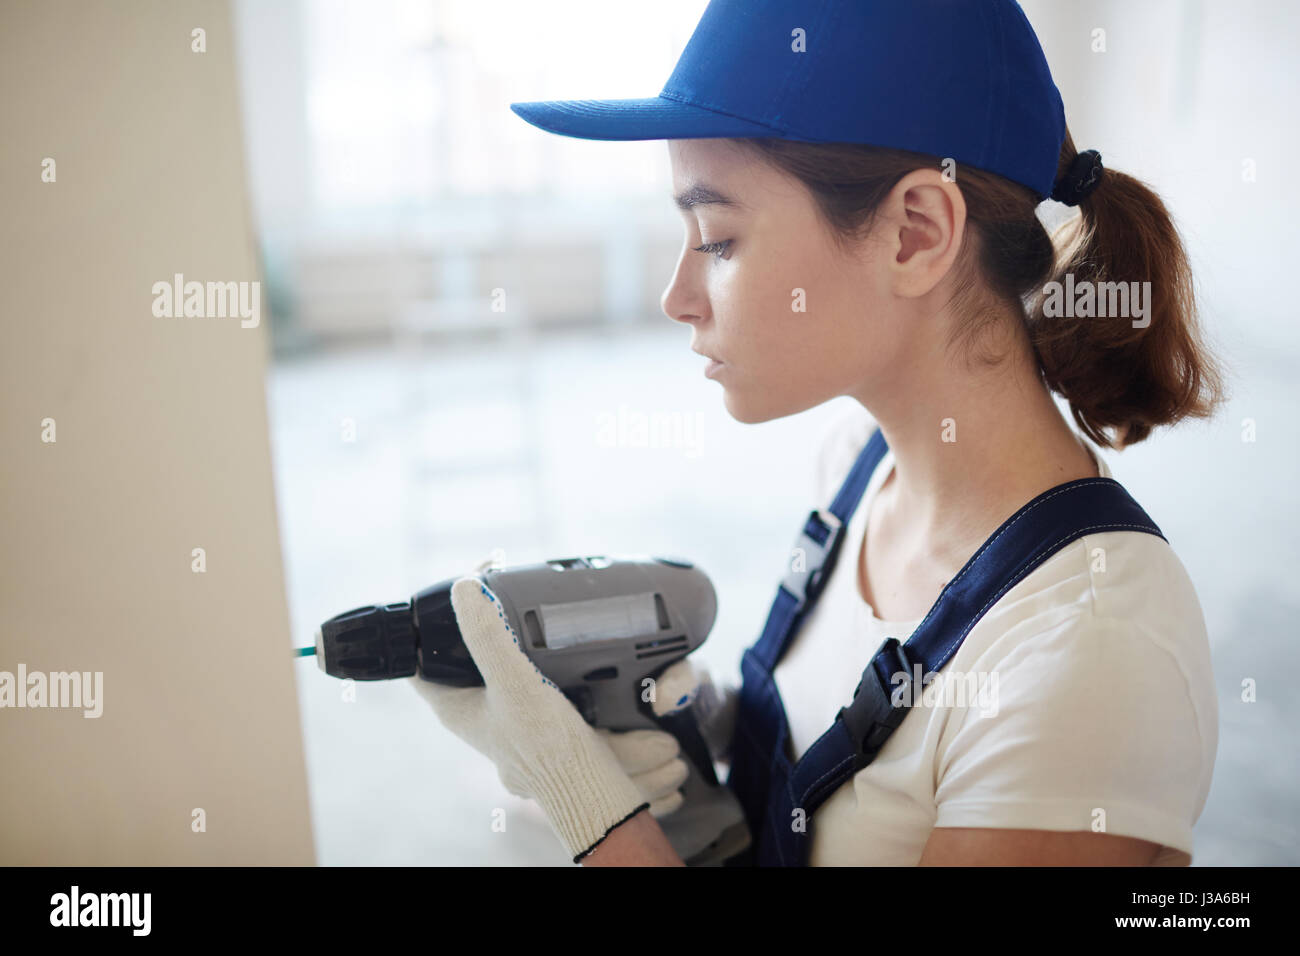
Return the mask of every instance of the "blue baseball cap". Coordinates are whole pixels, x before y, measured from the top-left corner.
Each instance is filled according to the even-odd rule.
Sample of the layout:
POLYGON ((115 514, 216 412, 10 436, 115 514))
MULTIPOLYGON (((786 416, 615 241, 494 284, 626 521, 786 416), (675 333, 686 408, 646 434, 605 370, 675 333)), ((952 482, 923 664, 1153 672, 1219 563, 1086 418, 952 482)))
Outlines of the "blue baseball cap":
POLYGON ((852 142, 926 153, 994 173, 1033 189, 1041 200, 1051 197, 1066 129, 1063 104, 1036 35, 1016 0, 711 0, 660 94, 649 98, 515 102, 509 107, 530 124, 560 135, 597 140, 640 140, 706 138, 776 138, 809 142, 852 142))

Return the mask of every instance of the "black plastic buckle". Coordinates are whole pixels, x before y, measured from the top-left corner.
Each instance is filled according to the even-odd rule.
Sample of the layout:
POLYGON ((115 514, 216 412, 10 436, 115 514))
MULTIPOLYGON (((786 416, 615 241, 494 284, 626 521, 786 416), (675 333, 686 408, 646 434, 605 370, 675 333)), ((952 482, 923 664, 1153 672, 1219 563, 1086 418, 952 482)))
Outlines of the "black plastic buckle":
POLYGON ((852 702, 838 712, 837 719, 843 721, 855 745, 855 772, 871 762, 892 733, 898 728, 915 699, 912 695, 916 688, 912 687, 898 691, 903 702, 895 706, 890 696, 895 692, 894 676, 902 673, 907 684, 914 684, 914 676, 904 648, 896 638, 890 637, 883 642, 864 671, 861 681, 855 690, 852 702), (892 686, 886 687, 881 685, 875 663, 877 659, 883 657, 892 686))
POLYGON ((800 570, 789 570, 780 585, 797 600, 796 612, 815 600, 836 560, 842 538, 843 526, 839 519, 831 512, 821 509, 814 509, 809 514, 792 548, 801 550, 804 556, 804 568, 800 570))

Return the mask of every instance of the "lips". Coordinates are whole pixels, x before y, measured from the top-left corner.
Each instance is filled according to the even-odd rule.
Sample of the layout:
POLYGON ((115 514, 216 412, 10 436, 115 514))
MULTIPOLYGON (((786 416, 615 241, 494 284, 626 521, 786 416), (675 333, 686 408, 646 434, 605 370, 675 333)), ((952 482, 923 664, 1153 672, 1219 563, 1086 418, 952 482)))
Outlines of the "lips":
POLYGON ((693 351, 702 356, 713 361, 721 363, 721 360, 716 358, 712 355, 702 351, 699 349, 692 347, 692 351, 693 351))

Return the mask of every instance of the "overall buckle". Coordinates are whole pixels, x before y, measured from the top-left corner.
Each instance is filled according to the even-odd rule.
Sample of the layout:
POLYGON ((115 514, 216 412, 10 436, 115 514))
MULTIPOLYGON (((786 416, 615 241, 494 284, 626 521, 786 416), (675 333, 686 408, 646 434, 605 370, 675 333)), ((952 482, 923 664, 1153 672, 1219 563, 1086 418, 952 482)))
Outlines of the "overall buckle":
POLYGON ((796 611, 800 610, 816 599, 836 559, 842 538, 843 526, 840 520, 828 510, 814 509, 809 514, 795 541, 794 548, 803 552, 805 567, 801 570, 789 570, 780 585, 797 600, 796 611))
POLYGON ((892 682, 894 675, 903 674, 907 683, 914 683, 913 671, 904 648, 896 638, 890 637, 883 642, 864 671, 851 703, 838 711, 837 720, 842 720, 855 746, 855 772, 871 762, 908 713, 917 688, 911 687, 905 699, 908 703, 895 706, 892 700, 892 682), (891 687, 881 686, 875 661, 883 657, 886 664, 886 673, 890 675, 891 687))

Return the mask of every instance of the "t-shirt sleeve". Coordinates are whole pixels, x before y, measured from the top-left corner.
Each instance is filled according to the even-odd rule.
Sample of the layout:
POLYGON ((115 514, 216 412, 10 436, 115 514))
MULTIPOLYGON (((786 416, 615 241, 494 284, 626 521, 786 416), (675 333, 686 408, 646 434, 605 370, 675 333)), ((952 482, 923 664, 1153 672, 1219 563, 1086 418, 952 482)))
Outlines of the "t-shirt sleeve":
POLYGON ((1095 830, 1147 840, 1187 853, 1187 863, 1193 851, 1192 827, 1199 812, 1202 743, 1189 683, 1177 659, 1136 623, 1086 614, 1020 642, 982 678, 988 696, 954 711, 955 732, 950 723, 936 756, 936 827, 984 827, 1064 831, 1095 830))

